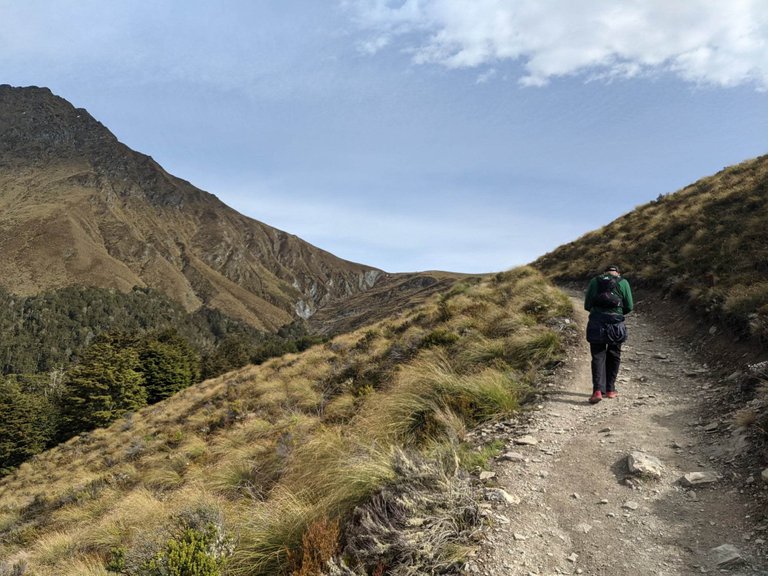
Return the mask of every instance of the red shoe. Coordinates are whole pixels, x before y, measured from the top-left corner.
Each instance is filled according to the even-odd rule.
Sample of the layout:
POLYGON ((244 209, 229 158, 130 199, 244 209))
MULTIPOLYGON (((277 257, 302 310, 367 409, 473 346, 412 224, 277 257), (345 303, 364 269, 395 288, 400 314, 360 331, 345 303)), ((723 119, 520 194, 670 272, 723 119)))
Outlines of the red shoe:
POLYGON ((616 399, 618 396, 618 395, 616 391, 610 391, 606 393, 606 398, 612 399, 616 399))
POLYGON ((602 395, 601 391, 597 390, 599 391, 594 391, 592 396, 589 399, 589 403, 594 404, 599 403, 602 399, 602 395))

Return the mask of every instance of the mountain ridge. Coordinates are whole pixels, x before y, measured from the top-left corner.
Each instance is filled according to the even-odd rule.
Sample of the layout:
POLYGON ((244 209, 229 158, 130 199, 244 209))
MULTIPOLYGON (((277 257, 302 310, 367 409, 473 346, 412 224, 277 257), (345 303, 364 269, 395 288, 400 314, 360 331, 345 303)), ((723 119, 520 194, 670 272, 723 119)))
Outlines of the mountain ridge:
POLYGON ((390 276, 377 268, 343 260, 292 235, 235 212, 214 196, 169 173, 150 157, 131 150, 82 108, 75 107, 46 88, 16 88, 2 84, 0 96, 0 262, 7 271, 0 283, 13 292, 27 295, 75 283, 128 290, 136 286, 160 289, 192 311, 205 304, 261 328, 272 330, 295 319, 309 317, 321 306, 367 290, 390 276))

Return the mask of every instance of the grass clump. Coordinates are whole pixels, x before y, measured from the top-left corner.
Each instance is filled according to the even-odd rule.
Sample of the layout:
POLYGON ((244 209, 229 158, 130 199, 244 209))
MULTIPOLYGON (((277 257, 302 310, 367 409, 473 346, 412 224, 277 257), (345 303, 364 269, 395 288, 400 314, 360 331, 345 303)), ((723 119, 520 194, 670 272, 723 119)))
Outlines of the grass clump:
POLYGON ((467 444, 462 444, 458 446, 457 454, 462 468, 468 471, 474 470, 478 468, 483 469, 488 469, 491 461, 502 453, 505 446, 504 441, 497 439, 485 445, 475 448, 467 444))

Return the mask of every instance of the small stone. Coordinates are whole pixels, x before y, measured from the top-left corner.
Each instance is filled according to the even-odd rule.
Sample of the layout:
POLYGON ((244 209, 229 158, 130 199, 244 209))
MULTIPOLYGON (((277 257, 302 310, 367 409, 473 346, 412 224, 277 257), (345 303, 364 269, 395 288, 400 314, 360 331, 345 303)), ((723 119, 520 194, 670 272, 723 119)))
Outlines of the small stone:
POLYGON ((626 501, 622 506, 622 508, 630 510, 636 510, 639 508, 639 504, 637 502, 633 501, 626 501))
POLYGON ((627 465, 630 473, 653 478, 661 478, 663 470, 663 465, 659 459, 655 457, 642 452, 634 451, 627 458, 627 465))
POLYGON ((523 541, 527 540, 527 537, 525 535, 518 533, 514 533, 513 536, 514 540, 517 541, 523 541))
POLYGON ((741 555, 740 551, 734 546, 730 544, 725 544, 709 550, 715 564, 720 568, 725 568, 738 565, 744 562, 744 559, 741 555))
POLYGON ((598 433, 606 433, 611 432, 611 428, 609 426, 598 431, 598 433))
POLYGON ((585 523, 581 523, 577 525, 576 524, 575 530, 584 534, 588 534, 592 529, 593 527, 589 524, 585 523))
POLYGON ((534 437, 530 435, 525 435, 518 438, 514 439, 514 443, 520 445, 534 445, 538 444, 538 440, 534 437))
POLYGON ((599 504, 604 505, 609 503, 608 499, 601 499, 599 502, 599 504))
POLYGON ((578 500, 582 497, 577 493, 573 493, 572 495, 571 493, 571 497, 577 500, 578 500))
POLYGON ((491 479, 495 477, 496 473, 492 471, 481 471, 479 475, 480 480, 483 481, 491 479))
POLYGON ((764 482, 768 483, 768 467, 761 472, 761 477, 763 481, 764 482))
POLYGON ((715 335, 717 332, 717 326, 714 325, 710 327, 709 332, 710 335, 715 335))
POLYGON ((574 563, 576 563, 579 557, 577 553, 572 553, 571 555, 566 558, 569 562, 574 563))
POLYGON ((718 423, 720 422, 712 422, 708 424, 703 428, 703 430, 708 432, 712 432, 718 429, 720 424, 718 423))
POLYGON ((706 484, 717 482, 720 478, 718 474, 712 471, 703 471, 701 472, 691 472, 684 475, 681 480, 681 483, 685 486, 689 487, 697 485, 706 484))
POLYGON ((503 454, 499 457, 499 460, 504 461, 517 462, 521 462, 525 460, 525 456, 518 452, 511 451, 503 454))
POLYGON ((504 503, 510 505, 517 505, 521 503, 521 499, 517 496, 512 495, 500 488, 490 488, 485 490, 485 496, 486 500, 504 503))

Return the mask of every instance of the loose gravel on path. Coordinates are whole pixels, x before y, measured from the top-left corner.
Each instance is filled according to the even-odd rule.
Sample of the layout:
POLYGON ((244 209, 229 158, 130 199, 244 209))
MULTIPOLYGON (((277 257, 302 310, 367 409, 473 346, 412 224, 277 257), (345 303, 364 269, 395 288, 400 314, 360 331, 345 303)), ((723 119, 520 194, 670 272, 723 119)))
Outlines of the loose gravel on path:
MULTIPOLYGON (((768 574, 768 524, 763 516, 768 485, 760 478, 736 472, 729 464, 744 448, 744 436, 727 422, 707 421, 707 405, 712 403, 718 383, 706 365, 697 362, 684 343, 664 333, 639 311, 626 317, 630 338, 623 348, 623 362, 617 386, 619 398, 588 405, 591 388, 589 347, 585 343, 574 351, 555 382, 547 383, 550 391, 524 426, 513 422, 496 424, 474 432, 476 439, 504 438, 506 451, 494 464, 493 473, 477 479, 479 492, 486 494, 485 512, 489 520, 481 548, 464 569, 468 574, 543 576, 559 574, 662 576, 724 573, 740 575, 768 574), (660 478, 636 476, 628 471, 627 458, 637 451, 661 461, 660 478)), ((580 331, 587 318, 579 314, 580 331)))

